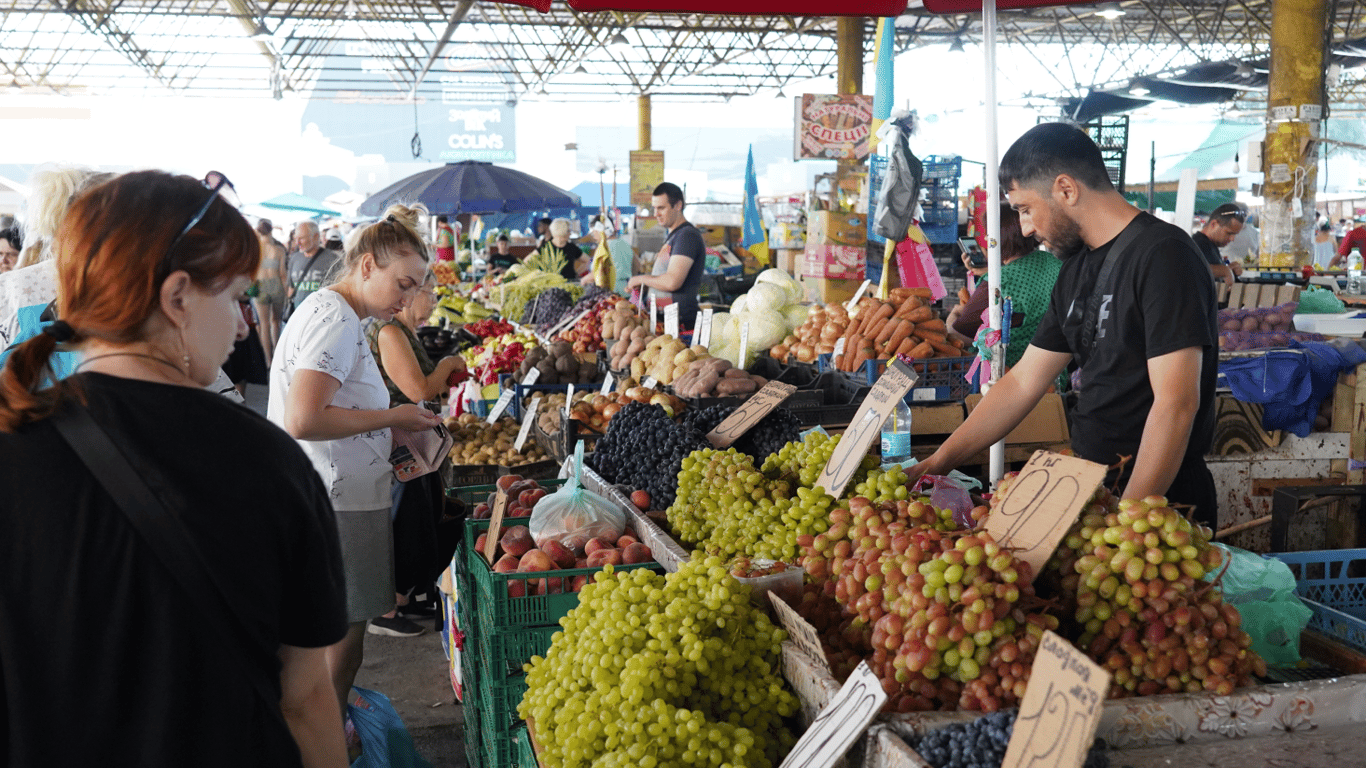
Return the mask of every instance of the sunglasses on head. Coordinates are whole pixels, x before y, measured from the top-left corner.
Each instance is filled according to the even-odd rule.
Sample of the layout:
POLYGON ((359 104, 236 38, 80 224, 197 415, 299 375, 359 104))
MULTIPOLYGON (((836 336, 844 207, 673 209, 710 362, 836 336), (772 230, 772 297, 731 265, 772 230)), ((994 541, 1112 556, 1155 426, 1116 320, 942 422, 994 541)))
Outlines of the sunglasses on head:
POLYGON ((224 174, 216 171, 210 171, 201 182, 211 193, 178 234, 167 249, 162 259, 162 267, 169 269, 171 256, 178 244, 193 228, 199 224, 217 198, 221 197, 234 208, 240 207, 240 202, 234 186, 224 174))

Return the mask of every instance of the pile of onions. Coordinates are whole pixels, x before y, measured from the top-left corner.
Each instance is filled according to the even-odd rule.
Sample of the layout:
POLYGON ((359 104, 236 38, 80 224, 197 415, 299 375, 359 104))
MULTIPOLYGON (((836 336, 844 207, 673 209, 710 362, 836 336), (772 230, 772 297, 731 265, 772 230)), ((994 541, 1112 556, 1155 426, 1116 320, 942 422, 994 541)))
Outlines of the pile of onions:
POLYGON ((850 321, 848 310, 841 304, 813 305, 807 320, 779 344, 769 350, 770 356, 780 361, 786 362, 790 356, 801 362, 809 363, 815 362, 819 354, 829 354, 834 352, 835 342, 844 335, 850 321))
POLYGON ((671 418, 685 407, 684 401, 674 395, 657 391, 643 386, 636 386, 626 390, 594 395, 577 402, 572 407, 569 415, 571 419, 579 422, 581 427, 601 433, 605 432, 610 421, 627 403, 634 402, 660 405, 671 418))

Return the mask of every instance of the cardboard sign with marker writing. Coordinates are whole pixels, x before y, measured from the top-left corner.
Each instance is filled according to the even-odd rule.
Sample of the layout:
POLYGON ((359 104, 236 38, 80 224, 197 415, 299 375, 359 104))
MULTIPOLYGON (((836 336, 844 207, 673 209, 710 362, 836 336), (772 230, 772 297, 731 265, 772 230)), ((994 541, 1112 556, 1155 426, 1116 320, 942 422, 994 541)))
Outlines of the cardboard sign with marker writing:
POLYGON ((488 563, 493 566, 495 559, 495 554, 501 532, 501 526, 508 503, 508 495, 503 490, 499 490, 496 495, 494 504, 491 511, 490 525, 487 531, 487 537, 483 553, 488 563))
POLYGON ((841 359, 845 350, 846 339, 841 337, 835 342, 832 354, 832 360, 837 367, 842 361, 841 359))
POLYGON ((828 663, 818 634, 814 627, 803 618, 774 592, 768 594, 780 624, 787 633, 795 646, 819 666, 828 669, 828 663))
POLYGON ((665 306, 664 313, 664 333, 676 339, 680 338, 679 315, 679 305, 675 303, 665 306))
POLYGON ((718 449, 726 449, 796 391, 796 386, 780 382, 774 381, 767 384, 742 404, 706 436, 709 442, 718 449))
POLYGON ((653 290, 650 299, 650 318, 649 333, 653 334, 658 326, 657 324, 658 314, 657 298, 653 296, 653 290))
POLYGON ((1011 734, 1002 768, 1081 768, 1094 739, 1110 683, 1110 674, 1061 637, 1046 629, 1031 669, 1028 687, 1011 734))
POLYGON ((917 381, 918 375, 914 370, 894 359, 869 393, 854 416, 827 464, 815 482, 837 500, 857 470, 874 439, 879 437, 881 425, 899 402, 917 381))
POLYGON ((878 677, 872 673, 866 662, 860 662, 838 693, 824 709, 781 763, 780 768, 823 768, 834 765, 848 750, 855 740, 862 736, 888 698, 878 677))
POLYGON ((709 308, 700 310, 694 335, 693 341, 693 345, 709 346, 711 338, 713 310, 709 308))
POLYGON ((535 421, 541 398, 540 394, 533 397, 526 413, 524 413, 520 429, 517 437, 514 443, 514 450, 520 453, 524 446, 529 435, 530 430, 535 421))
POLYGON ((846 309, 852 311, 857 305, 859 301, 870 286, 871 282, 870 280, 864 280, 863 282, 856 292, 846 304, 846 309))
POLYGON ((1030 564, 1033 576, 1039 573, 1097 488, 1104 480, 1106 467, 1086 460, 1038 450, 1012 482, 1000 506, 987 517, 986 529, 1000 545, 1016 548, 1016 556, 1030 564))
POLYGON ((612 391, 614 380, 612 375, 609 371, 605 376, 604 380, 600 389, 600 394, 606 395, 612 391))
POLYGON ((490 410, 486 421, 490 424, 495 423, 503 414, 512 401, 515 393, 511 390, 505 390, 499 397, 495 404, 490 410))
POLYGON ((748 351, 749 337, 749 322, 745 321, 741 323, 739 349, 739 359, 736 361, 737 367, 745 368, 748 351))
POLYGON ((657 388, 658 382, 653 376, 646 376, 642 379, 641 386, 652 390, 657 388))
POLYGON ((591 307, 574 316, 566 319, 554 326, 546 333, 546 337, 552 339, 563 330, 574 325, 592 311, 591 307))

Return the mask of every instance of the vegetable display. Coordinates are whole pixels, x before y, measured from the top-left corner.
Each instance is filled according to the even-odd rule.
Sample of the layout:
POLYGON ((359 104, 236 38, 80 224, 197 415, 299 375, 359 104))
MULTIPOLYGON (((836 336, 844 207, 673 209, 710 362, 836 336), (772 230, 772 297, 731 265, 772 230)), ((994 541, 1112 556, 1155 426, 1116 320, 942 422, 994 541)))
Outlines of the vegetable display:
POLYGON ((675 394, 688 398, 746 396, 756 391, 768 382, 765 378, 734 367, 726 360, 719 358, 702 358, 689 363, 684 373, 673 382, 675 394))
POLYGON ((731 313, 719 313, 713 316, 711 342, 709 349, 712 356, 728 360, 737 367, 747 368, 760 352, 778 344, 807 319, 808 308, 801 303, 805 295, 801 284, 780 269, 768 269, 758 274, 752 289, 732 302, 731 313), (742 328, 748 325, 747 360, 739 360, 742 328))
POLYGON ((595 432, 604 433, 617 413, 628 403, 652 404, 662 407, 668 416, 673 417, 684 410, 686 404, 676 396, 637 386, 624 391, 617 391, 606 394, 593 394, 580 399, 571 407, 569 417, 580 424, 581 428, 595 432))
POLYGON ((852 312, 842 337, 845 341, 843 352, 832 359, 837 370, 858 371, 866 360, 888 359, 902 354, 915 359, 963 356, 964 346, 958 338, 948 336, 945 322, 936 316, 923 289, 898 288, 892 290, 886 303, 866 296, 852 312))
POLYGON ((530 349, 516 370, 516 379, 521 382, 533 368, 540 372, 536 384, 546 384, 589 383, 603 380, 596 359, 586 355, 581 357, 575 353, 572 345, 566 341, 555 341, 548 348, 537 346, 530 349))
POLYGON ((458 465, 483 465, 494 464, 508 467, 526 464, 547 458, 541 448, 532 441, 528 441, 520 453, 513 448, 520 427, 515 420, 507 418, 500 419, 493 425, 474 415, 466 413, 446 420, 445 425, 455 442, 450 452, 451 463, 458 465))
POLYGON ((668 335, 660 335, 649 341, 640 353, 630 364, 631 378, 641 382, 646 376, 652 377, 662 384, 671 384, 688 370, 688 366, 696 360, 710 356, 705 347, 687 347, 683 342, 668 335))

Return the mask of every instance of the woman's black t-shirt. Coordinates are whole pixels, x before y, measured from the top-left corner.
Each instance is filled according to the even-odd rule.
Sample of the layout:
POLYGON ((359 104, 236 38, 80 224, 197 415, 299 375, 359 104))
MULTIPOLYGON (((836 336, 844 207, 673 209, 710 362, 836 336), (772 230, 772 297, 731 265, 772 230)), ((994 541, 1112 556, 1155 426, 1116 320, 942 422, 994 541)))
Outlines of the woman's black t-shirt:
MULTIPOLYGON (((197 619, 197 609, 48 419, 0 436, 0 685, 0 764, 20 766, 121 764, 145 766, 298 766, 299 752, 285 725, 268 712, 241 667, 197 619)), ((211 571, 254 613, 246 618, 252 645, 243 655, 279 690, 278 646, 323 647, 341 639, 346 629, 343 578, 335 519, 321 480, 295 441, 271 422, 208 391, 93 374, 76 375, 94 418, 106 429, 169 510, 178 511, 211 571)))

